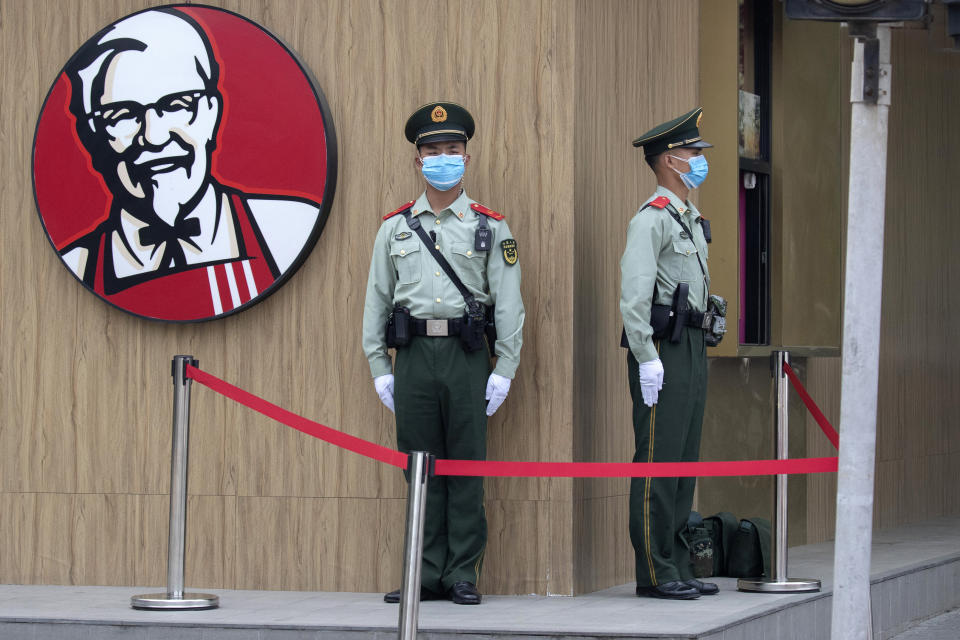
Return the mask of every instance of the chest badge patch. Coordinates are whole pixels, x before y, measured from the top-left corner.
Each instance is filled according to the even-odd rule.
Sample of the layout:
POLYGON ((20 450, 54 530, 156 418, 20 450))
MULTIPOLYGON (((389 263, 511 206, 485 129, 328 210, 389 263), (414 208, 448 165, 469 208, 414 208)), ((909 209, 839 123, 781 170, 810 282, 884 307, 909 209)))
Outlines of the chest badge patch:
POLYGON ((409 238, 413 236, 411 232, 402 232, 395 235, 395 240, 401 241, 409 238))
POLYGON ((517 263, 518 259, 518 253, 517 244, 514 239, 506 239, 501 242, 501 246, 504 260, 508 265, 513 265, 517 263))

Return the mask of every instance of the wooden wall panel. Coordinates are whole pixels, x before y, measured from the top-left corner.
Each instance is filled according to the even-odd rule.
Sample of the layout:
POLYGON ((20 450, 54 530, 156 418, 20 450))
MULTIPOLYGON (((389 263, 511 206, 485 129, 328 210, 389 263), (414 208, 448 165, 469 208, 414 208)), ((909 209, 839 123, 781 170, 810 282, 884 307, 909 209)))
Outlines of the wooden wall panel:
POLYGON ((894 30, 892 45, 892 101, 888 147, 883 307, 880 338, 881 348, 877 461, 903 460, 904 495, 878 493, 879 512, 887 526, 958 513, 946 498, 952 478, 946 457, 957 453, 956 417, 960 411, 960 366, 953 319, 960 308, 960 267, 953 248, 960 226, 956 213, 960 190, 955 171, 960 162, 960 129, 952 117, 960 97, 960 58, 944 50, 942 6, 937 6, 931 33, 913 29, 894 30))
MULTIPOLYGON (((239 553, 237 560, 238 584, 239 588, 294 590, 298 589, 337 591, 343 566, 338 553, 353 537, 357 543, 366 545, 363 563, 369 566, 372 559, 376 559, 376 536, 352 536, 341 525, 338 499, 294 499, 266 497, 264 498, 238 498, 238 527, 237 546, 239 553)), ((357 500, 345 500, 361 512, 365 511, 357 500)), ((367 501, 375 507, 382 501, 367 501)), ((379 526, 372 529, 379 532, 379 526)))
MULTIPOLYGON (((835 526, 837 474, 814 474, 806 477, 808 496, 806 515, 806 527, 807 541, 811 544, 833 539, 835 526)), ((834 427, 839 429, 841 359, 837 358, 807 358, 807 390, 834 427)), ((838 455, 836 451, 811 416, 806 414, 803 424, 806 440, 806 454, 810 457, 820 457, 838 455)), ((902 474, 894 474, 893 469, 877 467, 878 477, 894 483, 893 487, 902 486, 902 474)))
POLYGON ((29 583, 107 585, 162 584, 166 577, 167 501, 159 496, 109 494, 15 493, 0 493, 0 506, 4 515, 0 522, 0 533, 6 547, 0 557, 0 573, 5 583, 29 583))
POLYGON ((738 195, 739 174, 738 145, 738 55, 739 32, 738 25, 739 3, 734 0, 700 0, 698 75, 699 103, 705 109, 700 129, 703 138, 715 146, 706 152, 709 164, 709 178, 694 193, 698 209, 710 220, 713 239, 709 252, 709 267, 711 278, 711 292, 724 296, 728 300, 727 335, 719 347, 708 349, 708 356, 735 356, 738 352, 737 330, 739 319, 739 218, 738 195))
MULTIPOLYGON (((952 487, 960 451, 956 416, 960 413, 960 359, 951 321, 960 309, 960 266, 953 249, 960 226, 956 212, 960 191, 955 168, 960 162, 960 129, 952 114, 960 98, 960 58, 946 51, 942 5, 931 5, 934 18, 930 31, 912 28, 894 29, 892 41, 892 104, 889 122, 882 317, 881 321, 874 518, 876 527, 890 527, 960 513, 960 504, 952 487)), ((808 529, 810 543, 833 538, 835 511, 835 479, 811 476, 808 529)), ((813 359, 811 392, 831 420, 839 418, 840 362, 813 359)), ((841 78, 849 73, 850 45, 845 31, 840 42, 841 78)), ((810 441, 810 456, 824 453, 823 444, 810 441)))
POLYGON ((843 273, 842 258, 846 203, 844 160, 846 148, 842 141, 842 121, 849 120, 848 94, 843 93, 842 76, 849 76, 849 65, 839 63, 840 40, 847 37, 836 23, 789 20, 775 9, 772 92, 771 293, 771 344, 787 347, 839 347, 841 342, 843 273))
MULTIPOLYGON (((23 545, 39 536, 53 565, 38 560, 23 564, 5 544, 0 552, 0 582, 163 581, 162 557, 146 571, 147 559, 87 566, 95 557, 71 553, 81 529, 37 532, 54 524, 30 515, 54 499, 70 514, 79 494, 165 504, 169 473, 171 405, 170 358, 176 353, 193 353, 207 370, 291 410, 387 446, 395 443, 393 416, 379 404, 360 345, 359 330, 370 252, 381 215, 420 193, 422 183, 412 163, 414 151, 401 134, 406 117, 425 100, 443 98, 464 103, 478 120, 466 182, 469 195, 506 214, 520 247, 527 318, 522 363, 509 399, 490 424, 490 458, 570 460, 573 401, 561 381, 571 381, 573 283, 573 1, 477 2, 436 0, 327 2, 256 0, 213 2, 263 24, 291 46, 317 78, 330 104, 339 144, 339 182, 328 224, 312 255, 282 290, 247 312, 219 321, 182 327, 146 322, 109 308, 78 285, 54 255, 37 221, 31 189, 30 156, 35 123, 43 98, 66 59, 91 35, 118 17, 161 2, 1 0, 0 7, 2 94, 0 288, 4 296, 0 343, 7 357, 0 365, 0 497, 17 503, 17 520, 3 522, 23 545), (40 507, 22 506, 38 492, 50 492, 40 507)), ((401 473, 301 435, 195 385, 192 420, 190 488, 206 537, 193 538, 191 577, 214 587, 393 589, 398 576, 405 490, 401 473), (313 530, 333 526, 342 540, 335 554, 314 546, 313 530), (275 530, 276 519, 304 526, 294 539, 275 530), (280 560, 261 567, 269 544, 277 543, 280 560)), ((489 577, 492 587, 507 593, 534 584, 570 593, 570 509, 537 506, 558 499, 569 502, 572 482, 561 480, 497 480, 486 483, 489 498, 526 501, 556 528, 553 550, 532 539, 490 544, 508 554, 502 566, 515 566, 532 550, 536 576, 489 577)), ((140 545, 128 533, 148 523, 165 528, 163 510, 120 513, 121 530, 101 532, 101 543, 119 549, 115 557, 132 559, 140 545)))
POLYGON ((577 563, 577 577, 578 592, 587 592, 613 585, 618 585, 635 581, 635 555, 629 539, 629 481, 621 480, 621 494, 594 498, 581 499, 575 503, 575 539, 579 541, 577 563))
MULTIPOLYGON (((575 363, 574 370, 575 410, 574 458, 585 461, 629 461, 633 454, 633 437, 625 366, 626 352, 618 346, 622 325, 619 312, 619 261, 624 249, 626 228, 632 216, 656 187, 654 176, 631 141, 645 131, 696 106, 698 61, 698 2, 583 1, 577 4, 576 130, 576 188, 575 363)), ((603 530, 613 524, 604 519, 603 501, 595 499, 624 495, 623 480, 579 480, 575 482, 575 513, 595 526, 576 528, 574 561, 577 593, 611 585, 597 580, 620 574, 621 568, 591 566, 595 548, 612 542, 603 530)), ((629 545, 628 530, 624 527, 615 533, 617 545, 629 545)))
MULTIPOLYGON (((618 308, 619 260, 628 219, 655 184, 631 138, 697 103, 702 87, 698 38, 716 44, 701 27, 735 4, 612 0, 333 2, 246 0, 219 3, 265 25, 297 50, 327 95, 338 132, 340 177, 330 221, 312 256, 282 290, 253 309, 225 320, 187 327, 145 322, 108 307, 81 288, 56 259, 36 219, 29 171, 33 131, 42 100, 65 60, 93 33, 124 14, 161 2, 134 0, 0 0, 0 226, 0 349, 0 539, 0 583, 161 585, 164 577, 171 410, 169 359, 176 353, 194 353, 205 369, 298 413, 379 443, 394 445, 393 417, 376 399, 358 333, 371 244, 382 213, 418 194, 420 182, 400 130, 407 115, 426 99, 443 96, 469 106, 479 122, 466 184, 470 195, 506 214, 521 246, 527 316, 523 360, 509 399, 488 428, 491 459, 627 461, 633 452, 618 308)), ((958 269, 949 243, 957 234, 955 165, 960 132, 948 106, 958 103, 958 58, 938 51, 927 31, 906 31, 895 35, 880 405, 876 520, 881 527, 960 511, 959 495, 943 488, 960 460, 960 430, 953 428, 960 374, 947 319, 960 315, 958 269)), ((400 472, 306 437, 194 385, 191 444, 188 583, 207 588, 264 588, 380 591, 395 588, 399 575, 405 488, 400 472)), ((492 593, 578 593, 632 580, 624 481, 499 479, 486 482, 492 534, 481 588, 492 593)), ((809 542, 832 534, 831 478, 818 475, 803 485, 809 542)), ((764 406, 763 397, 723 394, 723 383, 710 393, 711 437, 725 433, 733 406, 764 406)), ((840 379, 836 362, 809 360, 808 381, 834 412, 840 379)), ((705 484, 698 498, 704 507, 721 503, 741 487, 715 491, 705 484)), ((757 413, 740 417, 746 437, 769 423, 757 413)), ((815 456, 823 445, 809 425, 800 448, 815 456)), ((713 367, 734 383, 743 362, 728 361, 713 367)), ((840 36, 840 95, 843 99, 848 43, 840 36)), ((730 133, 707 114, 704 128, 719 141, 730 133)), ((703 459, 721 459, 727 450, 705 442, 703 459)), ((712 177, 735 168, 712 161, 712 177)), ((820 241, 816 230, 802 227, 804 241, 820 241)), ((697 203, 710 216, 709 187, 697 203)))

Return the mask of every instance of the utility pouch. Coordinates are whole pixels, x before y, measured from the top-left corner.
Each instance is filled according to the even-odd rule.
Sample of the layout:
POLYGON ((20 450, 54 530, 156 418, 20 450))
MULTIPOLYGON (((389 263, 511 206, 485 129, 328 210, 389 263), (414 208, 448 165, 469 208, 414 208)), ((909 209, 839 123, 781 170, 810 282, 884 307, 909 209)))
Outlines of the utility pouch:
POLYGON ((486 315, 484 332, 485 332, 488 347, 491 357, 496 357, 495 346, 497 339, 497 332, 495 322, 495 306, 491 306, 486 309, 486 315))
POLYGON ((482 311, 479 315, 469 313, 464 316, 461 325, 460 336, 462 348, 468 353, 478 351, 484 348, 485 334, 485 315, 482 311))
POLYGON ((715 347, 720 343, 727 330, 725 316, 726 316, 727 302, 723 297, 710 294, 708 301, 707 313, 713 315, 705 333, 705 342, 707 346, 715 347))
POLYGON ((709 577, 713 575, 715 553, 713 541, 701 515, 697 511, 692 511, 689 517, 682 537, 688 547, 693 568, 694 577, 698 578, 709 577))
POLYGON ((712 516, 703 519, 704 525, 708 531, 712 541, 713 553, 713 561, 712 576, 728 576, 727 565, 728 558, 732 549, 735 534, 738 529, 738 519, 730 512, 720 512, 712 516))
MULTIPOLYGON (((653 304, 651 307, 650 320, 650 324, 653 331, 651 339, 660 340, 671 336, 671 325, 670 323, 673 312, 672 307, 668 305, 653 304)), ((630 346, 624 328, 621 333, 620 346, 629 350, 630 346)))
POLYGON ((679 343, 681 338, 683 328, 686 326, 689 313, 689 284, 684 282, 679 283, 675 292, 672 306, 673 310, 672 326, 670 328, 670 343, 679 343))
POLYGON ((672 333, 671 328, 671 319, 673 312, 671 305, 664 305, 655 304, 651 305, 650 323, 653 330, 652 339, 661 339, 669 337, 672 333))
POLYGON ((410 312, 408 308, 399 306, 394 308, 388 317, 386 325, 386 341, 387 347, 396 348, 404 347, 409 345, 411 339, 410 316, 410 312))

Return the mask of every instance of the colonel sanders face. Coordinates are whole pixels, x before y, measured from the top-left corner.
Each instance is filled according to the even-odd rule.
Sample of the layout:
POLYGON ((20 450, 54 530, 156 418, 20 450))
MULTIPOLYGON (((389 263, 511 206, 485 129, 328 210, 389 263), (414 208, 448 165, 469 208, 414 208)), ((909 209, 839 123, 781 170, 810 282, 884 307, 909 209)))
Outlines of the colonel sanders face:
POLYGON ((145 219, 154 214, 171 226, 179 214, 189 212, 203 194, 209 178, 211 156, 221 113, 221 100, 216 88, 218 70, 205 37, 194 25, 178 15, 161 11, 146 11, 119 22, 98 41, 97 56, 89 66, 75 70, 73 107, 81 138, 115 198, 124 209, 145 219))

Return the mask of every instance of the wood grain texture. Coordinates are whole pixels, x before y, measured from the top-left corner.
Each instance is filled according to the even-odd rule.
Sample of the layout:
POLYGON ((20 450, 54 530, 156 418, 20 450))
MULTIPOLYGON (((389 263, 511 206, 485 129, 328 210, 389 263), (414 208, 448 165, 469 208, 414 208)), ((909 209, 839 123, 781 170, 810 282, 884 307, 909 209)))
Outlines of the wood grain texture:
POLYGON ((784 19, 781 11, 775 10, 772 85, 771 141, 772 166, 771 218, 771 344, 793 347, 839 347, 841 342, 843 273, 843 228, 845 224, 846 192, 844 187, 842 121, 849 120, 848 94, 843 92, 841 76, 849 76, 849 67, 839 62, 841 40, 847 37, 836 23, 784 19))
MULTIPOLYGON (((806 513, 806 528, 807 542, 812 544, 833 539, 835 526, 837 478, 835 474, 812 474, 806 478, 808 497, 806 513)), ((806 387, 811 396, 834 427, 839 429, 841 360, 837 358, 808 358, 806 387)), ((806 436, 806 451, 808 456, 815 457, 838 455, 836 451, 811 416, 807 413, 803 426, 806 436)), ((898 475, 892 476, 888 467, 881 473, 878 467, 878 477, 884 477, 900 485, 903 478, 898 475)))
POLYGON ((366 591, 390 591, 400 584, 405 500, 383 500, 336 498, 243 497, 237 499, 238 515, 236 582, 238 588, 331 591, 349 591, 357 584, 368 585, 366 591))
MULTIPOLYGON (((655 181, 639 150, 631 146, 631 140, 658 124, 687 111, 697 104, 697 60, 698 2, 659 2, 604 1, 577 3, 576 123, 576 242, 574 374, 575 408, 574 459, 586 461, 630 461, 634 450, 625 366, 626 352, 618 346, 622 324, 619 311, 620 258, 624 249, 626 228, 632 216, 655 188, 655 181)), ((612 525, 596 499, 624 494, 622 480, 577 480, 574 484, 575 513, 595 526, 574 528, 575 592, 582 593, 611 585, 597 580, 618 574, 620 568, 591 566, 598 546, 610 543, 609 535, 599 533, 612 525)), ((614 533, 621 542, 628 539, 628 530, 622 527, 614 533)))
POLYGON ((737 330, 740 309, 739 264, 739 230, 738 89, 738 3, 734 0, 699 0, 698 40, 699 44, 698 102, 704 109, 700 130, 702 137, 715 146, 706 152, 710 168, 709 177, 694 193, 695 202, 704 217, 710 220, 713 239, 709 249, 710 291, 723 296, 728 300, 728 335, 719 346, 707 350, 710 357, 737 356, 738 346, 737 330))
MULTIPOLYGON (((183 327, 146 322, 112 309, 81 288, 56 258, 36 218, 29 171, 33 132, 42 101, 64 62, 93 33, 124 14, 162 2, 131 0, 0 0, 0 227, 0 349, 0 564, 0 583, 161 585, 164 580, 171 411, 170 357, 178 352, 199 356, 203 368, 293 411, 381 444, 395 445, 393 417, 377 400, 360 347, 359 327, 370 251, 381 214, 418 194, 421 185, 401 130, 407 115, 426 100, 441 97, 467 104, 478 121, 467 185, 469 195, 506 214, 521 247, 527 320, 522 363, 509 398, 489 426, 489 454, 492 459, 629 461, 633 444, 618 308, 619 261, 626 224, 654 182, 631 138, 699 102, 729 112, 721 94, 703 95, 705 63, 696 51, 729 46, 729 36, 708 40, 703 21, 729 20, 730 3, 605 0, 383 1, 234 0, 217 3, 263 24, 296 50, 326 93, 338 131, 340 179, 329 223, 313 254, 283 289, 249 311, 221 321, 183 327)), ((960 128, 949 107, 960 102, 960 58, 940 52, 935 38, 922 30, 895 33, 880 385, 876 519, 880 527, 960 512, 960 498, 948 483, 960 460, 960 431, 956 427, 960 366, 949 320, 960 315, 960 263, 953 258, 960 185, 951 172, 960 162, 960 128)), ((194 385, 192 418, 187 583, 196 587, 384 591, 398 585, 406 488, 400 472, 306 437, 194 385)), ((580 593, 631 580, 632 557, 626 524, 626 483, 620 480, 497 479, 486 482, 491 533, 482 588, 489 593, 580 593)), ((711 391, 703 459, 722 459, 735 441, 761 448, 771 407, 757 381, 740 384, 745 360, 724 360, 710 372, 727 380, 711 391)), ((811 475, 795 503, 808 520, 790 531, 813 542, 832 536, 832 477, 811 475)), ((784 173, 781 184, 794 260, 812 242, 831 247, 836 238, 806 223, 808 195, 784 173)), ((810 358, 806 376, 816 398, 838 413, 838 363, 810 358)), ((824 58, 838 66, 840 102, 846 95, 848 39, 817 27, 824 58)), ((697 502, 704 508, 762 499, 759 485, 741 502, 743 485, 724 487, 702 483, 697 502)), ((728 208, 711 206, 714 177, 735 170, 720 160, 697 203, 725 234, 728 208)), ((806 119, 784 124, 782 151, 805 148, 806 119)), ((727 277, 730 246, 711 247, 715 283, 727 277)), ((729 138, 732 124, 706 115, 703 130, 715 142, 729 138)), ((824 445, 809 423, 797 450, 815 456, 824 445)), ((834 189, 821 166, 810 179, 834 189)), ((736 61, 710 58, 720 73, 736 61)), ((810 278, 823 265, 800 265, 810 278)), ((804 333, 784 324, 784 337, 804 333)))
MULTIPOLYGON (((0 344, 9 358, 0 364, 0 496, 18 503, 9 535, 43 549, 26 563, 5 545, 0 554, 0 580, 53 583, 162 581, 164 549, 133 561, 145 545, 130 534, 140 527, 165 530, 165 512, 110 512, 112 528, 100 538, 117 551, 106 563, 73 550, 88 543, 82 526, 56 528, 49 500, 60 500, 63 513, 72 514, 81 493, 103 501, 148 500, 165 503, 168 488, 171 410, 170 358, 177 353, 194 354, 205 369, 285 408, 375 442, 395 446, 393 415, 379 405, 358 335, 370 252, 382 213, 417 195, 423 187, 401 129, 408 114, 428 99, 452 99, 469 107, 478 123, 466 185, 469 195, 505 214, 521 248, 527 318, 522 363, 508 402, 490 423, 490 458, 571 460, 572 402, 568 383, 572 379, 573 234, 574 25, 572 0, 525 2, 502 1, 330 2, 255 0, 212 2, 263 24, 298 53, 327 96, 339 140, 339 182, 328 224, 314 252, 284 288, 252 309, 221 321, 181 326, 145 322, 108 307, 78 285, 52 252, 36 217, 30 182, 31 140, 42 100, 66 60, 86 39, 116 18, 160 2, 3 0, 0 6, 2 37, 2 184, 0 283, 4 299, 0 344)), ((400 472, 306 437, 194 385, 189 478, 192 523, 189 577, 212 587, 366 590, 394 588, 399 572, 405 486, 400 472), (338 546, 327 548, 311 534, 327 527, 338 533, 338 546), (276 529, 277 520, 302 529, 276 529)), ((572 589, 570 559, 571 535, 558 533, 550 550, 533 540, 490 547, 504 550, 503 566, 516 566, 533 550, 533 575, 489 579, 506 594, 533 583, 566 594, 572 589)), ((571 480, 489 480, 489 499, 526 501, 558 532, 570 529, 569 511, 548 506, 552 500, 570 501, 571 480)))
MULTIPOLYGON (((960 504, 953 489, 960 444, 955 418, 960 412, 960 362, 952 321, 960 309, 960 265, 953 248, 960 226, 955 212, 960 190, 955 168, 960 160, 960 128, 952 115, 960 95, 960 58, 944 50, 950 46, 943 34, 943 6, 932 4, 933 22, 930 32, 912 28, 892 30, 892 104, 889 121, 882 317, 881 321, 875 481, 874 526, 889 527, 960 513, 960 504)), ((808 504, 808 530, 810 543, 832 538, 835 519, 835 479, 824 476, 810 476, 811 500, 808 504)), ((839 419, 841 376, 840 361, 811 363, 811 392, 831 420, 839 419)), ((850 60, 850 46, 845 34, 839 44, 839 61, 850 60)), ((843 100, 849 90, 848 67, 842 64, 843 100)), ((813 437, 811 456, 824 447, 813 437)))

